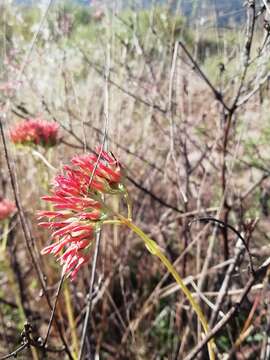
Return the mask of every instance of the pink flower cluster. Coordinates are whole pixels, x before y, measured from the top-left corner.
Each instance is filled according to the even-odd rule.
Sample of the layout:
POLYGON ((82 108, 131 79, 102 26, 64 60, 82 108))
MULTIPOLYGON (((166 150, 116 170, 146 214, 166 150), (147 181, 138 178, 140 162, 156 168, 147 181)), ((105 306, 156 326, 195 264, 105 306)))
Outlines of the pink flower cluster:
POLYGON ((74 279, 82 265, 89 261, 90 257, 89 250, 96 231, 107 217, 108 213, 101 196, 105 193, 115 193, 121 191, 121 168, 119 163, 112 154, 104 151, 99 147, 96 154, 88 154, 74 157, 71 161, 71 165, 63 166, 64 173, 55 177, 51 196, 43 196, 42 199, 51 203, 53 207, 53 211, 39 211, 38 215, 40 220, 45 216, 48 220, 45 222, 40 222, 39 225, 53 230, 52 237, 54 242, 42 250, 42 254, 52 254, 57 257, 63 267, 63 274, 74 279))
POLYGON ((15 144, 19 144, 26 145, 32 144, 46 146, 52 146, 57 143, 58 137, 59 125, 55 123, 46 121, 41 119, 28 119, 30 120, 25 120, 16 125, 10 132, 10 137, 11 141, 15 144))
POLYGON ((12 96, 21 83, 22 82, 16 81, 8 81, 4 83, 0 83, 0 92, 2 92, 7 96, 12 96))
POLYGON ((0 197, 0 221, 6 219, 13 214, 16 208, 15 204, 11 201, 7 199, 1 199, 0 197))

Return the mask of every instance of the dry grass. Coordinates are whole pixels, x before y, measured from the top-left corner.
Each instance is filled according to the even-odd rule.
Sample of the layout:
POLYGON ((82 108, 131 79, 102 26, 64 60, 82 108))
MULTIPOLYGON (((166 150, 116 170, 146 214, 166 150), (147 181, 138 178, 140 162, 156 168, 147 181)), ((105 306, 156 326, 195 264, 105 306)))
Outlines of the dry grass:
MULTIPOLYGON (((121 161, 128 177, 126 182, 133 200, 133 220, 158 243, 188 283, 195 296, 202 293, 210 305, 201 297, 201 305, 210 320, 227 268, 224 243, 227 238, 230 260, 236 255, 236 234, 203 224, 188 226, 189 220, 201 216, 211 216, 225 220, 237 229, 248 239, 250 252, 256 255, 255 266, 261 264, 269 255, 268 201, 270 197, 268 155, 269 126, 268 121, 269 94, 268 81, 264 81, 258 92, 234 111, 228 138, 228 148, 224 151, 224 109, 183 51, 179 48, 173 73, 172 65, 175 42, 182 38, 192 54, 196 51, 196 31, 183 25, 181 31, 174 32, 175 17, 171 20, 169 29, 161 33, 154 19, 157 12, 166 10, 150 8, 148 15, 152 22, 141 37, 139 15, 113 14, 106 8, 102 20, 92 20, 84 27, 77 22, 75 15, 57 6, 51 10, 40 32, 15 91, 10 93, 2 91, 0 99, 6 135, 12 126, 23 119, 36 115, 61 124, 61 142, 49 153, 39 148, 40 153, 58 170, 75 154, 90 150, 103 140, 104 129, 105 86, 104 73, 109 60, 110 65, 107 145, 121 161), (223 162, 226 162, 226 184, 222 179, 223 162), (255 228, 249 224, 258 218, 255 228), (185 204, 182 193, 188 198, 185 204)), ((91 332, 87 338, 92 344, 92 350, 102 359, 183 359, 201 339, 201 330, 194 315, 173 281, 147 251, 137 237, 125 229, 107 227, 102 233, 91 319, 91 332)), ((16 215, 10 225, 12 229, 6 249, 0 254, 0 320, 2 327, 0 334, 1 354, 5 354, 19 346, 23 323, 26 317, 33 327, 33 338, 45 336, 50 313, 28 253, 19 221, 16 215), (22 284, 21 292, 17 287, 18 278, 22 284), (19 266, 14 268, 14 258, 19 266)), ((39 250, 50 241, 49 233, 37 228, 35 212, 42 207, 40 196, 48 192, 48 184, 56 173, 28 149, 19 149, 7 144, 15 164, 21 201, 34 236, 35 256, 46 277, 46 287, 52 302, 60 277, 60 268, 51 257, 39 257, 39 250)), ((270 326, 267 276, 246 298, 240 311, 216 336, 217 352, 225 358, 258 359, 266 352, 267 330, 270 326), (256 304, 247 335, 234 351, 234 346, 242 330, 254 303, 256 304)), ((223 46, 229 33, 224 32, 221 58, 226 67, 220 79, 218 68, 206 64, 217 61, 217 54, 210 54, 206 62, 196 61, 216 87, 223 93, 226 103, 232 104, 240 81, 245 36, 236 27, 234 32, 242 34, 229 50, 223 46)), ((29 37, 19 37, 19 29, 13 25, 14 33, 0 44, 4 60, 1 64, 1 83, 18 79, 20 67, 29 47, 29 37)), ((76 282, 67 284, 71 296, 77 336, 80 340, 85 312, 90 270, 85 266, 76 282)), ((221 308, 224 314, 239 300, 240 294, 250 276, 247 254, 242 253, 234 269, 221 308)), ((260 57, 250 65, 239 99, 239 103, 249 95, 269 72, 269 50, 266 46, 260 57)), ((71 337, 65 298, 61 292, 56 313, 69 344, 71 337)), ((1 144, 0 163, 1 195, 12 198, 12 190, 1 144)), ((16 19, 13 8, 1 6, 4 10, 1 21, 2 35, 7 35, 7 19, 16 19)), ((252 47, 251 59, 255 58, 258 39, 264 30, 258 22, 252 47)), ((54 325, 49 340, 49 346, 62 346, 54 325)), ((32 356, 30 351, 26 350, 18 357, 27 359, 32 356)), ((59 359, 59 354, 49 353, 48 359, 59 359)), ((206 30, 197 28, 197 35, 206 30)), ((40 352, 38 356, 42 360, 45 355, 40 352)))

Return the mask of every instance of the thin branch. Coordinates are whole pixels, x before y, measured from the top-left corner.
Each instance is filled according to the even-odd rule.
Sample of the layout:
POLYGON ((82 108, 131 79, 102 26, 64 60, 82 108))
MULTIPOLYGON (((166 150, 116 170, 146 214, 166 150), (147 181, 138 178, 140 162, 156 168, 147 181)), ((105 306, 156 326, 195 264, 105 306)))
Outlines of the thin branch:
MULTIPOLYGON (((22 340, 22 345, 18 348, 10 353, 0 358, 0 360, 3 360, 11 358, 16 358, 20 352, 22 352, 25 348, 29 348, 30 346, 41 350, 44 350, 44 346, 40 340, 39 338, 37 341, 33 339, 31 335, 32 331, 32 327, 30 323, 26 323, 21 334, 22 340)), ((45 350, 48 352, 59 353, 65 351, 64 347, 59 349, 55 348, 50 348, 46 346, 45 350)))
POLYGON ((249 293, 253 285, 265 277, 269 268, 270 262, 270 257, 267 261, 257 269, 247 283, 238 302, 234 304, 222 320, 219 321, 216 325, 204 338, 192 351, 189 355, 184 358, 184 360, 191 360, 196 359, 197 355, 201 352, 207 343, 216 336, 219 331, 224 328, 224 327, 230 320, 234 315, 236 315, 239 309, 246 297, 249 293))
MULTIPOLYGON (((154 103, 152 103, 138 96, 122 86, 115 81, 110 78, 109 78, 108 82, 121 91, 125 94, 129 96, 148 107, 152 108, 162 113, 162 114, 166 114, 167 110, 154 103)), ((98 65, 91 61, 85 53, 79 46, 78 48, 84 57, 86 61, 100 76, 104 77, 104 73, 98 66, 98 65)))
MULTIPOLYGON (((84 347, 85 345, 87 332, 89 324, 89 319, 91 314, 92 308, 92 303, 94 288, 95 278, 96 274, 97 262, 100 246, 101 238, 101 230, 99 230, 96 237, 96 241, 90 281, 89 289, 87 297, 87 308, 85 317, 84 322, 82 336, 81 345, 78 359, 82 360, 84 355, 84 347)), ((103 138, 102 145, 97 158, 93 171, 91 175, 89 186, 90 186, 92 181, 99 162, 100 160, 101 154, 106 143, 109 123, 109 88, 110 66, 110 46, 108 43, 107 47, 106 62, 105 76, 104 99, 104 125, 103 138)), ((92 357, 91 350, 91 344, 89 341, 89 346, 90 358, 92 357)))
POLYGON ((194 67, 194 68, 199 74, 205 82, 209 87, 213 93, 216 99, 222 104, 225 109, 229 112, 231 111, 227 104, 224 102, 222 94, 217 90, 208 78, 201 69, 190 53, 185 46, 182 41, 179 41, 179 44, 184 51, 187 56, 191 62, 194 67))
POLYGON ((195 222, 197 221, 204 222, 213 222, 219 226, 220 227, 227 228, 234 232, 242 242, 248 254, 249 258, 249 262, 250 268, 253 274, 255 272, 253 264, 252 256, 249 250, 248 245, 246 241, 240 233, 240 232, 236 230, 233 226, 218 219, 210 217, 199 217, 201 218, 196 218, 192 220, 189 224, 190 225, 195 222))
MULTIPOLYGON (((78 359, 82 360, 84 355, 84 349, 86 338, 89 323, 89 319, 91 314, 92 308, 92 303, 94 288, 95 277, 96 271, 97 261, 100 245, 101 233, 100 231, 97 235, 96 239, 96 243, 93 261, 91 276, 90 281, 89 291, 87 297, 87 308, 85 317, 84 322, 82 336, 81 346, 78 359)), ((90 352, 91 350, 91 345, 90 347, 90 352)), ((90 356, 91 358, 91 353, 90 356)))
POLYGON ((48 340, 48 339, 52 324, 55 313, 57 303, 60 293, 64 279, 64 275, 62 275, 60 280, 56 294, 55 303, 54 301, 53 309, 52 309, 50 318, 46 335, 44 341, 43 346, 45 347, 48 340))
POLYGON ((21 66, 18 78, 19 83, 26 67, 28 63, 33 50, 36 43, 38 37, 41 31, 43 25, 49 13, 49 12, 54 0, 49 0, 45 11, 44 12, 40 22, 38 28, 33 37, 29 48, 27 52, 23 62, 21 66))
POLYGON ((231 107, 232 113, 238 106, 238 102, 246 77, 249 65, 250 56, 251 52, 251 48, 254 34, 256 14, 255 9, 255 1, 253 0, 248 0, 247 3, 247 17, 246 38, 244 48, 243 70, 241 75, 240 82, 235 98, 231 107))
POLYGON ((29 344, 27 343, 25 343, 18 348, 12 352, 0 358, 0 360, 4 360, 12 358, 16 358, 20 352, 24 350, 24 349, 29 347, 29 344))
POLYGON ((231 263, 230 264, 226 271, 225 277, 219 290, 215 305, 215 309, 212 314, 210 319, 209 326, 212 327, 215 323, 222 305, 225 298, 228 293, 228 291, 233 272, 239 261, 240 256, 243 253, 244 247, 242 242, 239 238, 238 240, 235 247, 235 253, 231 263))

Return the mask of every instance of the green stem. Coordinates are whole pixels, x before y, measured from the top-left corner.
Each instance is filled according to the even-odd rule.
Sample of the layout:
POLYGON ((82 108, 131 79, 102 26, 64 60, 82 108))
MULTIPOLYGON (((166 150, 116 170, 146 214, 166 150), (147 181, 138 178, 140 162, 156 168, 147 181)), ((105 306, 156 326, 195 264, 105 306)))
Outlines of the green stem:
POLYGON ((1 250, 4 252, 6 249, 8 237, 9 229, 9 219, 5 219, 3 222, 3 228, 2 239, 1 250))
POLYGON ((76 330, 76 325, 73 311, 71 298, 69 285, 65 282, 64 287, 64 294, 66 306, 67 313, 70 330, 71 334, 72 344, 73 355, 76 360, 78 358, 79 348, 79 343, 76 330))
POLYGON ((131 222, 132 220, 132 204, 131 199, 127 190, 126 189, 124 196, 126 201, 128 214, 128 218, 131 222))
MULTIPOLYGON (((207 321, 200 307, 193 297, 191 293, 188 289, 172 264, 162 252, 156 243, 151 239, 139 228, 129 220, 120 214, 117 215, 121 219, 122 223, 126 225, 140 237, 144 242, 147 248, 151 253, 159 258, 164 265, 174 278, 185 295, 189 301, 191 306, 197 315, 200 321, 206 335, 209 331, 209 329, 207 321)), ((210 360, 215 360, 214 349, 213 351, 214 345, 214 341, 212 340, 207 343, 209 356, 210 360)))

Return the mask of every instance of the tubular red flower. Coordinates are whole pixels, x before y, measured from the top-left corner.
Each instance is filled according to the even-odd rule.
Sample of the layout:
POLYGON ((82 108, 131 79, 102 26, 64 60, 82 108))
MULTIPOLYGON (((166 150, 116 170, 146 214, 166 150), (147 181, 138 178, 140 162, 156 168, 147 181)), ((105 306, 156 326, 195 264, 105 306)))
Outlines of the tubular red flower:
POLYGON ((10 137, 11 141, 15 144, 27 145, 31 145, 52 146, 56 144, 58 139, 59 125, 55 123, 46 121, 41 119, 28 119, 30 120, 25 120, 16 125, 10 132, 10 137))
POLYGON ((0 221, 3 220, 4 220, 11 216, 14 212, 16 208, 15 204, 11 201, 7 199, 1 199, 0 197, 0 221))
POLYGON ((70 276, 73 281, 76 277, 78 272, 82 265, 86 263, 90 260, 90 256, 83 255, 78 252, 78 251, 74 249, 72 253, 68 257, 68 258, 64 260, 62 259, 60 263, 61 265, 65 265, 63 267, 63 274, 68 276, 69 278, 70 276))
POLYGON ((39 226, 53 230, 53 232, 51 236, 54 242, 42 250, 41 254, 52 254, 58 257, 58 259, 63 267, 63 274, 74 279, 82 265, 88 262, 90 258, 89 252, 89 248, 93 240, 96 229, 99 229, 103 221, 109 216, 108 211, 102 200, 105 193, 120 193, 123 188, 121 182, 122 178, 121 167, 118 161, 111 154, 101 150, 101 148, 96 148, 96 154, 79 155, 73 158, 70 165, 64 165, 62 173, 56 176, 53 182, 53 187, 50 195, 43 196, 42 199, 50 203, 53 208, 49 211, 39 211, 37 215, 39 220, 47 217, 47 221, 39 222, 39 226), (60 256, 61 250, 65 252, 60 256))

